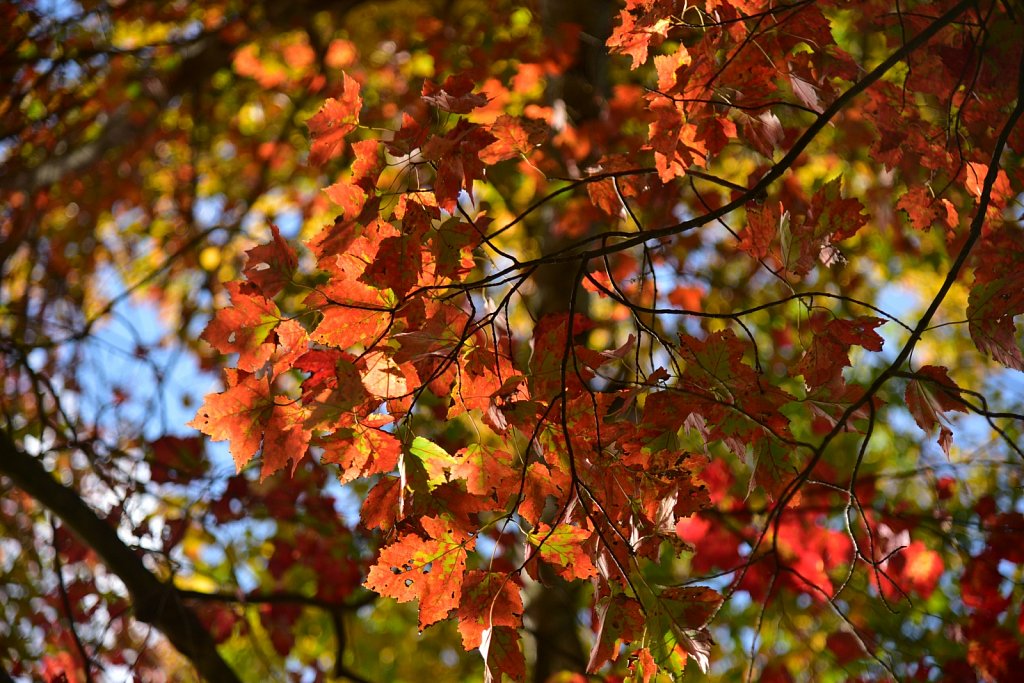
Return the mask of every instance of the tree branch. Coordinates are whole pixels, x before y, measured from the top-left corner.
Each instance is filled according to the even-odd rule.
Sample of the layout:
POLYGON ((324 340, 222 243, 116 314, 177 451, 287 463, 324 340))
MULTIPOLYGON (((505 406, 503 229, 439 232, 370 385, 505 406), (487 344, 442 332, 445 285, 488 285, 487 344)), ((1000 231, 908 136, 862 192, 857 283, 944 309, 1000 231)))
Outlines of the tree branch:
POLYGON ((174 587, 160 580, 147 569, 139 556, 118 537, 116 530, 100 519, 75 491, 57 482, 34 457, 18 448, 7 433, 0 429, 0 474, 6 475, 20 488, 54 513, 87 545, 96 552, 109 569, 121 579, 131 595, 136 618, 159 629, 178 650, 189 659, 203 678, 214 683, 241 683, 239 678, 218 653, 214 641, 197 616, 174 587))

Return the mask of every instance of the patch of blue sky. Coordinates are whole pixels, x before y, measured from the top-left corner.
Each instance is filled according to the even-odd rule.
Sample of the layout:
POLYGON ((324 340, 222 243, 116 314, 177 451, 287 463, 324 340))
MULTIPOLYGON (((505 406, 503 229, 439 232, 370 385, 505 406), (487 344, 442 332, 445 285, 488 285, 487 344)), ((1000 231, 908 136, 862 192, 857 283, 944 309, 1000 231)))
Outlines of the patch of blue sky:
POLYGON ((195 201, 193 209, 193 217, 198 227, 205 229, 211 228, 219 224, 223 216, 226 203, 226 197, 222 194, 215 194, 215 195, 200 197, 195 201))
POLYGON ((37 0, 34 9, 40 14, 51 18, 57 21, 64 21, 81 14, 83 11, 82 4, 69 0, 37 0))

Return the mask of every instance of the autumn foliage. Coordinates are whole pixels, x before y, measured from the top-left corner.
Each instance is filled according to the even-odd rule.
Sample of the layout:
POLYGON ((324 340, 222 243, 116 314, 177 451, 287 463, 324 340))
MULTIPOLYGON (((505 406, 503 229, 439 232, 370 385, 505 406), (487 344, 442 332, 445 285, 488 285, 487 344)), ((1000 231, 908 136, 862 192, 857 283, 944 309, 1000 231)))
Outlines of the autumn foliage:
MULTIPOLYGON (((1019 195, 1024 189, 1024 77, 1021 8, 1005 2, 799 2, 627 0, 598 41, 601 78, 582 76, 587 30, 571 22, 553 25, 530 3, 467 8, 443 21, 424 12, 410 24, 375 14, 387 30, 374 51, 342 38, 309 48, 233 46, 233 69, 240 77, 310 95, 305 171, 319 189, 305 200, 301 240, 271 220, 239 258, 239 276, 213 288, 215 302, 195 353, 226 361, 221 388, 206 396, 189 426, 226 445, 238 472, 209 506, 216 523, 278 519, 294 526, 265 552, 268 586, 301 586, 299 600, 269 599, 259 606, 258 630, 244 609, 179 586, 223 653, 244 633, 321 672, 296 630, 304 607, 357 610, 380 596, 417 606, 414 630, 456 628, 462 650, 478 650, 485 681, 525 680, 541 669, 544 647, 533 612, 551 591, 572 595, 573 642, 590 650, 562 669, 603 680, 662 681, 704 674, 724 680, 1010 680, 1024 662, 1022 466, 1024 261, 1019 195), (338 519, 332 478, 358 499, 358 522, 338 519)), ((208 476, 198 441, 167 435, 151 443, 150 478, 160 484, 185 484, 208 476)), ((336 673, 354 679, 336 611, 336 673)), ((168 526, 167 553, 189 533, 185 518, 168 526)), ((263 147, 268 167, 279 153, 263 147)))

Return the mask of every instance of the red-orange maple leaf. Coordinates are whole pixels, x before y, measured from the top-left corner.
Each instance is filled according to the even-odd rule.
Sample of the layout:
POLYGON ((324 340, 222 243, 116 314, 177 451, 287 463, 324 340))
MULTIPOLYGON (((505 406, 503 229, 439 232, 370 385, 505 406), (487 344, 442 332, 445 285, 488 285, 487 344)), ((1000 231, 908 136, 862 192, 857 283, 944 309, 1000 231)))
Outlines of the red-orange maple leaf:
POLYGON ((328 99, 317 113, 307 121, 312 141, 309 157, 309 162, 314 165, 322 165, 342 151, 345 136, 356 128, 362 103, 359 84, 347 74, 343 74, 343 87, 341 99, 328 99))
POLYGON ((546 138, 546 128, 538 122, 508 115, 502 115, 488 127, 488 131, 496 140, 479 151, 479 157, 485 164, 492 164, 522 155, 540 145, 546 138))
POLYGON ((586 579, 596 574, 597 570, 590 558, 584 551, 584 545, 592 534, 588 530, 566 524, 559 524, 553 528, 542 522, 528 537, 529 542, 538 549, 541 558, 547 562, 566 579, 586 579))
POLYGON ((938 442, 948 457, 952 439, 952 431, 942 413, 952 411, 966 413, 966 409, 961 401, 959 388, 948 375, 948 369, 931 365, 920 368, 915 374, 922 379, 913 379, 908 383, 905 395, 906 405, 919 427, 927 432, 931 432, 937 424, 941 428, 938 442))
POLYGON ((519 646, 519 635, 518 630, 504 626, 496 626, 486 630, 483 635, 480 650, 485 662, 484 683, 501 683, 504 676, 516 681, 524 680, 526 674, 525 659, 519 646))
POLYGON ((811 327, 815 335, 812 344, 795 369, 802 374, 808 387, 816 387, 824 385, 840 377, 844 367, 850 366, 849 349, 851 345, 859 345, 871 351, 878 351, 882 349, 883 340, 873 329, 884 324, 886 320, 869 317, 861 317, 850 320, 842 319, 830 319, 829 314, 821 313, 811 317, 811 327))
POLYGON ((255 284, 235 281, 225 284, 231 296, 232 306, 218 310, 200 337, 223 354, 239 353, 237 368, 251 373, 260 368, 272 357, 275 345, 267 338, 281 319, 277 306, 263 295, 255 284))
POLYGON ((232 372, 227 374, 229 387, 225 391, 207 395, 196 417, 189 425, 200 430, 216 441, 227 440, 237 469, 241 470, 254 456, 262 443, 264 460, 261 472, 261 479, 281 468, 291 459, 296 465, 305 453, 310 434, 302 425, 303 416, 300 406, 282 397, 276 398, 272 395, 270 385, 266 378, 232 372))
POLYGON ((410 532, 403 535, 382 550, 376 562, 370 569, 365 585, 369 589, 402 602, 418 600, 420 605, 420 629, 447 617, 450 611, 457 608, 461 600, 467 552, 474 547, 474 540, 439 517, 426 517, 420 520, 426 538, 410 532))
POLYGON ((467 650, 479 647, 485 630, 496 627, 519 628, 522 623, 523 603, 518 584, 506 572, 484 571, 470 571, 466 573, 463 585, 461 602, 458 610, 459 630, 462 636, 463 645, 467 650))
POLYGON ((473 79, 466 73, 449 75, 441 86, 429 80, 424 81, 421 98, 445 111, 457 114, 466 114, 476 108, 486 105, 488 101, 487 96, 481 93, 473 93, 474 83, 473 79))
POLYGON ((243 272, 249 281, 257 285, 266 297, 271 298, 281 291, 291 280, 297 265, 297 257, 293 249, 282 237, 276 225, 269 226, 273 235, 270 242, 253 248, 246 252, 247 262, 243 272))

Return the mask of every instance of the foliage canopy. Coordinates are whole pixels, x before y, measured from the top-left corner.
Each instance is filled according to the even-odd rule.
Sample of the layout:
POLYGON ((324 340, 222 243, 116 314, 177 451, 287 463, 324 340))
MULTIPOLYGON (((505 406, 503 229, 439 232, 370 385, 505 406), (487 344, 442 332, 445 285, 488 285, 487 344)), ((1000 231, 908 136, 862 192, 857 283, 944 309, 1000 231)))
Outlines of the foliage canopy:
POLYGON ((1019 196, 1024 189, 1024 9, 1012 2, 673 0, 490 2, 348 2, 209 3, 17 3, 5 5, 0 190, 0 364, 4 384, 0 468, 0 659, 14 677, 92 681, 134 676, 140 680, 558 680, 1009 680, 1024 662, 1023 350, 1017 316, 1024 314, 1024 243, 1019 196))

